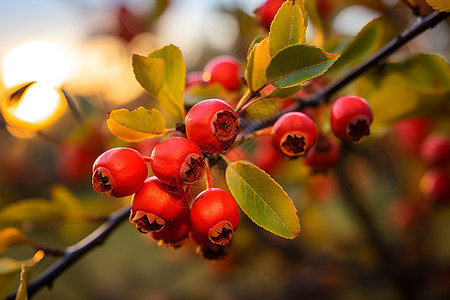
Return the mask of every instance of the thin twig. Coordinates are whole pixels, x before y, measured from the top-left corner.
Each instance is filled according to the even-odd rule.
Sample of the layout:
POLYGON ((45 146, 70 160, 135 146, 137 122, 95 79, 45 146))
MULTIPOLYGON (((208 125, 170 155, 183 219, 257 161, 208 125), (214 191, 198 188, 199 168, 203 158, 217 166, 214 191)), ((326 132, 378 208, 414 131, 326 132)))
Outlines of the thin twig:
MULTIPOLYGON (((64 271, 95 247, 101 245, 120 223, 127 219, 130 211, 130 205, 127 205, 110 215, 108 221, 98 228, 93 232, 77 243, 65 249, 62 258, 57 261, 39 276, 30 282, 27 287, 29 298, 31 296, 45 286, 51 286, 54 280, 64 271)), ((13 293, 4 298, 10 300, 15 299, 16 293, 13 293)))

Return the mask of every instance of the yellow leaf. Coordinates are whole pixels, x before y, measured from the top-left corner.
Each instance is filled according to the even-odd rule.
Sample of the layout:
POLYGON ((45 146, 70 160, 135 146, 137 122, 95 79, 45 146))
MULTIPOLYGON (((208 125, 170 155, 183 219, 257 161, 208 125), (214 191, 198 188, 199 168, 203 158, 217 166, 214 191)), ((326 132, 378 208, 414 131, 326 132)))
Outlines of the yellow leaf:
POLYGON ((166 132, 166 124, 162 115, 158 110, 154 109, 149 110, 143 107, 139 107, 131 112, 126 109, 113 110, 108 113, 107 118, 107 124, 110 131, 116 136, 124 141, 135 142, 162 135, 166 132))
POLYGON ((254 46, 249 56, 246 73, 246 76, 248 80, 249 87, 251 91, 255 91, 267 84, 266 70, 271 60, 270 51, 270 42, 269 38, 266 38, 254 46))
POLYGON ((18 245, 25 244, 29 241, 28 240, 23 233, 23 232, 14 227, 9 227, 2 229, 0 232, 0 252, 2 252, 7 249, 13 246, 18 245))
POLYGON ((426 1, 433 9, 438 10, 444 12, 450 12, 450 1, 448 0, 426 0, 426 1))

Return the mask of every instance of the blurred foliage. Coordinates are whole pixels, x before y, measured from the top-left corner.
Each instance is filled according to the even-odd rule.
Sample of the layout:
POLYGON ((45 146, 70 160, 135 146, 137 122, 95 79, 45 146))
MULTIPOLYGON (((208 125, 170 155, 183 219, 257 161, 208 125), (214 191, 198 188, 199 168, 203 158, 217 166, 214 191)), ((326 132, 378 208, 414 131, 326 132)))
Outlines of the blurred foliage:
MULTIPOLYGON (((292 160, 274 155, 275 167, 267 171, 285 190, 297 208, 302 230, 298 238, 285 240, 261 229, 243 215, 229 255, 225 260, 211 263, 194 254, 196 248, 192 242, 176 250, 158 247, 154 241, 138 233, 131 224, 124 224, 99 248, 85 256, 57 279, 50 290, 45 288, 35 295, 35 299, 377 299, 444 299, 450 296, 450 212, 448 198, 441 202, 426 195, 420 188, 421 177, 429 167, 420 156, 420 143, 427 135, 437 132, 450 135, 449 103, 450 77, 448 45, 434 54, 418 54, 438 44, 432 29, 425 38, 406 47, 344 89, 339 94, 358 94, 368 99, 375 115, 371 136, 354 145, 342 144, 344 153, 337 168, 324 174, 316 174, 300 159, 292 160)), ((129 202, 130 198, 112 199, 95 193, 91 186, 91 165, 102 151, 115 146, 141 146, 119 140, 108 132, 105 114, 116 106, 103 93, 73 96, 84 119, 77 128, 68 110, 53 126, 43 129, 30 139, 20 139, 12 136, 0 120, 0 251, 0 296, 17 289, 20 283, 21 265, 32 260, 36 252, 30 240, 64 247, 75 243, 93 231, 108 214, 129 202)), ((321 80, 326 84, 338 78, 366 59, 402 30, 414 22, 415 17, 406 2, 426 13, 431 11, 424 1, 306 0, 306 9, 316 31, 310 42, 330 53, 342 52, 341 56, 321 80), (365 26, 355 38, 336 34, 333 21, 344 8, 356 4, 373 9, 383 15, 365 26)), ((220 8, 239 22, 239 36, 234 49, 244 63, 254 36, 268 34, 251 16, 238 8, 220 8)), ((184 94, 188 106, 202 99, 217 96, 234 103, 240 97, 217 86, 193 86, 184 94)), ((141 27, 129 37, 128 48, 139 32, 153 32, 159 20, 175 2, 155 1, 154 10, 139 21, 141 27)), ((261 119, 278 110, 282 104, 276 100, 265 100, 254 105, 247 112, 250 119, 261 119)), ((271 152, 268 145, 258 152, 256 144, 247 143, 232 155, 256 162, 271 152)), ((311 111, 323 132, 330 133, 327 118, 329 106, 311 111)), ((143 93, 123 106, 130 110, 140 105, 152 107, 155 99, 143 93)), ((313 79, 288 101, 299 101, 303 96, 319 92, 322 85, 316 86, 313 79)), ((32 279, 56 260, 47 254, 33 269, 28 279, 32 279)), ((254 60, 266 59, 270 49, 262 49, 265 42, 260 39, 254 49, 254 60)), ((207 58, 217 55, 217 49, 210 47, 203 54, 196 67, 201 70, 207 58)), ((447 20, 440 31, 449 34, 447 20)), ((112 33, 124 37, 124 30, 112 33)), ((440 1, 426 1, 433 6, 440 1)), ((224 170, 218 170, 219 175, 224 177, 224 170)), ((252 85, 261 84, 253 78, 252 85)), ((447 164, 442 169, 450 172, 447 164)))

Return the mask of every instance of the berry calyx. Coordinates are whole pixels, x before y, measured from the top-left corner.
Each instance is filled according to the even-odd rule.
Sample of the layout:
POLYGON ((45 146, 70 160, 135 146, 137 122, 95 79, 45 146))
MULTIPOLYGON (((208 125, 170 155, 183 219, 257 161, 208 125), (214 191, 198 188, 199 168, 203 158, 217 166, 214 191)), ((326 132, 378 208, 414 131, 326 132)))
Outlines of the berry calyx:
POLYGON ((361 138, 370 134, 370 125, 373 120, 373 115, 370 106, 366 100, 357 96, 345 96, 336 100, 332 105, 330 117, 332 130, 337 137, 343 140, 356 142, 360 140, 361 138))
POLYGON ((203 73, 203 81, 211 83, 218 83, 225 87, 228 90, 239 90, 242 84, 241 80, 241 76, 242 70, 239 61, 235 58, 231 56, 223 55, 224 56, 219 56, 212 59, 206 63, 203 73))
POLYGON ((205 161, 201 151, 197 145, 192 140, 182 137, 171 137, 155 146, 150 157, 151 167, 154 174, 157 178, 166 184, 176 186, 182 186, 188 184, 192 184, 203 178, 205 171, 205 161))
POLYGON ((204 241, 208 239, 214 244, 225 246, 230 244, 234 235, 234 233, 239 223, 239 209, 233 197, 227 192, 218 188, 211 188, 204 191, 197 196, 191 208, 191 219, 192 229, 199 239, 204 241))
POLYGON ((187 137, 196 143, 201 150, 211 153, 219 153, 231 147, 240 131, 240 120, 234 109, 224 101, 217 99, 208 99, 197 103, 190 109, 186 116, 185 123, 187 137))
POLYGON ((92 182, 94 190, 100 193, 104 193, 116 197, 123 197, 131 195, 138 191, 140 189, 148 175, 148 167, 142 155, 134 149, 122 147, 118 147, 109 150, 100 155, 95 161, 92 168, 93 172, 92 182))
POLYGON ((134 194, 131 203, 131 211, 129 220, 136 225, 137 230, 142 233, 147 233, 155 231, 160 231, 171 224, 175 223, 178 218, 185 213, 189 213, 189 206, 186 200, 186 192, 181 188, 167 185, 159 180, 155 175, 151 177, 146 179, 144 184, 139 191, 134 194))
POLYGON ((272 128, 272 141, 275 147, 288 157, 296 157, 304 155, 315 143, 317 136, 317 129, 313 120, 305 114, 300 112, 291 112, 283 115, 277 120, 272 128))

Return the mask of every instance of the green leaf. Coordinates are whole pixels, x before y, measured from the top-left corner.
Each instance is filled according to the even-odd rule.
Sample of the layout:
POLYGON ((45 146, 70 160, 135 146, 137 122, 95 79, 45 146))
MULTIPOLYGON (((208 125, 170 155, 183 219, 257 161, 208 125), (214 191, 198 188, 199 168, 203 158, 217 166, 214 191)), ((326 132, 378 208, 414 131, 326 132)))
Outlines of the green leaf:
POLYGON ((252 164, 241 161, 229 164, 226 170, 226 180, 229 188, 233 196, 241 208, 252 221, 263 228, 275 234, 285 238, 292 239, 299 235, 300 231, 300 225, 298 217, 296 213, 297 211, 292 201, 280 185, 273 180, 268 174, 252 164))
POLYGON ((67 219, 73 217, 76 219, 81 214, 83 214, 83 209, 81 205, 80 201, 76 195, 65 186, 60 184, 55 184, 51 189, 51 197, 54 205, 61 211, 65 213, 67 219))
POLYGON ((283 88, 277 88, 270 93, 269 95, 265 96, 265 98, 279 98, 281 99, 286 98, 295 94, 301 90, 303 86, 299 85, 298 86, 283 88))
POLYGON ((152 58, 138 55, 134 54, 132 57, 132 63, 134 72, 137 80, 144 89, 153 96, 157 98, 160 92, 163 83, 166 66, 165 60, 158 58, 152 58))
POLYGON ((134 142, 162 135, 166 132, 166 124, 163 116, 158 110, 154 109, 149 110, 141 106, 131 112, 126 109, 112 110, 107 115, 107 124, 110 131, 119 138, 125 141, 134 142))
POLYGON ((383 34, 384 29, 383 24, 383 20, 381 17, 370 22, 365 26, 361 30, 355 37, 347 46, 342 53, 339 59, 332 67, 333 70, 336 70, 345 66, 351 66, 360 62, 369 55, 376 51, 379 47, 383 34))
POLYGON ((267 84, 266 70, 271 60, 270 52, 269 47, 270 47, 269 38, 267 38, 254 45, 249 55, 248 60, 246 71, 246 75, 248 87, 252 92, 257 90, 267 84))
POLYGON ((259 121, 267 119, 274 115, 277 112, 281 109, 281 101, 279 100, 265 99, 252 104, 245 109, 246 118, 250 120, 257 120, 259 121))
POLYGON ((438 10, 444 12, 450 12, 450 1, 446 0, 426 0, 426 1, 433 9, 438 10))
POLYGON ((314 46, 302 44, 300 45, 291 45, 278 52, 272 59, 266 71, 267 78, 274 86, 284 88, 296 86, 308 80, 321 75, 326 72, 331 65, 339 58, 339 54, 332 54, 324 52, 323 50, 314 46))
POLYGON ((169 45, 152 52, 147 56, 150 58, 159 58, 164 60, 166 65, 163 82, 157 98, 159 99, 161 106, 167 114, 184 119, 185 114, 184 105, 184 93, 186 72, 185 65, 181 50, 177 47, 173 45, 169 45))
POLYGON ((8 227, 1 230, 0 231, 0 253, 13 246, 25 244, 29 243, 28 242, 28 240, 22 231, 14 227, 8 227))
POLYGON ((273 56, 280 50, 289 45, 299 44, 304 43, 306 39, 307 15, 303 5, 303 1, 285 1, 278 11, 271 25, 269 34, 270 44, 270 55, 273 56), (299 6, 298 2, 302 2, 302 6, 299 6))

